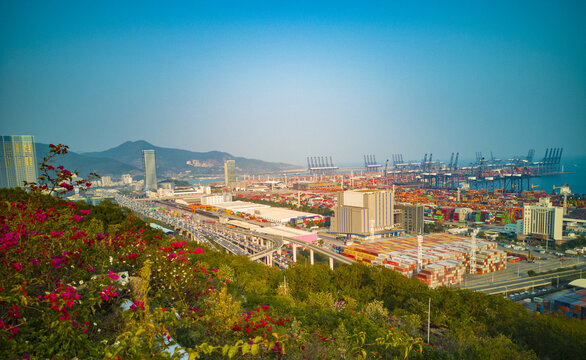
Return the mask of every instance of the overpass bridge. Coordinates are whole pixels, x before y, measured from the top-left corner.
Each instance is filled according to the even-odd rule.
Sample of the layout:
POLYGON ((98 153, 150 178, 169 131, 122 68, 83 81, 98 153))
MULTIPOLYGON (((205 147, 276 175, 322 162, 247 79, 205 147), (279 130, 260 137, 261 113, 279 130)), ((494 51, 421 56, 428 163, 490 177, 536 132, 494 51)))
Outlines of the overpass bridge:
MULTIPOLYGON (((303 247, 308 248, 310 252, 310 263, 313 265, 315 261, 314 255, 316 252, 329 259, 330 268, 334 269, 334 260, 344 264, 351 264, 355 262, 353 260, 336 253, 307 242, 287 237, 272 236, 251 231, 247 231, 239 229, 226 227, 216 223, 216 228, 228 233, 238 234, 248 241, 260 247, 264 247, 265 249, 254 254, 245 254, 246 250, 242 249, 242 244, 238 244, 240 252, 220 242, 218 244, 234 254, 247 256, 253 261, 259 260, 265 258, 266 265, 273 266, 273 254, 281 249, 285 241, 290 242, 293 248, 293 262, 297 262, 297 247, 303 247)), ((213 247, 202 233, 201 225, 196 225, 193 220, 184 219, 161 214, 156 211, 150 209, 148 205, 134 199, 118 196, 116 199, 119 204, 126 207, 147 217, 156 219, 169 225, 178 234, 183 236, 187 239, 199 243, 205 243, 213 247)), ((233 243, 232 239, 223 239, 229 242, 233 243)))
MULTIPOLYGON (((229 231, 250 237, 264 240, 265 246, 269 243, 275 244, 272 247, 258 253, 249 256, 251 260, 255 261, 264 258, 271 258, 273 254, 281 249, 285 242, 290 242, 293 248, 293 262, 297 263, 297 247, 303 247, 308 248, 310 252, 310 262, 313 266, 315 262, 314 255, 316 252, 329 259, 330 268, 333 270, 335 261, 345 264, 351 264, 355 262, 354 260, 307 242, 293 238, 273 236, 262 234, 231 228, 229 231)), ((272 260, 267 260, 267 265, 270 261, 272 265, 272 260)))

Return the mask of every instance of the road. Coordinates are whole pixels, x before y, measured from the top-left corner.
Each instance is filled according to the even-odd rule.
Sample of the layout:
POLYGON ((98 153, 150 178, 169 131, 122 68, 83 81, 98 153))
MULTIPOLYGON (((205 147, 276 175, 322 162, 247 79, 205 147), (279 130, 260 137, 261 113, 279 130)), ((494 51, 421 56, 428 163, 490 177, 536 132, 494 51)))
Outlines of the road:
POLYGON ((498 281, 488 284, 480 284, 472 286, 467 286, 466 288, 490 294, 509 293, 520 290, 533 289, 537 287, 550 286, 557 281, 556 287, 559 283, 559 279, 563 279, 570 276, 579 276, 586 275, 585 265, 581 265, 581 267, 577 269, 569 269, 555 273, 539 275, 531 277, 514 278, 506 280, 498 281))

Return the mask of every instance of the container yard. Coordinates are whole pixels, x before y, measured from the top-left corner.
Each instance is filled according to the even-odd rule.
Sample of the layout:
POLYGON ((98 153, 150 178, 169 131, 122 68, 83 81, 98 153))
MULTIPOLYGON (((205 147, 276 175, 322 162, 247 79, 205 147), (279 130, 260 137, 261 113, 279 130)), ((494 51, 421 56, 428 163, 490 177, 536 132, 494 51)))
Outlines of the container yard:
POLYGON ((552 300, 536 302, 536 312, 543 314, 548 314, 554 312, 562 312, 566 317, 579 319, 582 320, 586 320, 586 288, 575 292, 565 294, 552 300))
MULTIPOLYGON (((415 277, 433 288, 440 286, 456 285, 462 282, 464 273, 470 271, 470 264, 471 242, 470 238, 442 233, 423 235, 421 263, 421 268, 418 272, 418 245, 416 237, 406 237, 366 243, 354 243, 347 246, 342 253, 342 255, 367 264, 380 265, 394 270, 407 277, 415 277)), ((481 240, 476 240, 476 274, 484 274, 506 269, 507 256, 503 251, 497 250, 497 243, 481 240)))

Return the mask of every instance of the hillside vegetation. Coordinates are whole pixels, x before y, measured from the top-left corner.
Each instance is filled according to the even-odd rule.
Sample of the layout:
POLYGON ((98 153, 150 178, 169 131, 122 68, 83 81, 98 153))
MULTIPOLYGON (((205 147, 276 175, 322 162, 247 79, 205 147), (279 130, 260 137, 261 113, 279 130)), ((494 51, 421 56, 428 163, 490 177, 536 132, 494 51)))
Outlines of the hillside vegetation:
POLYGON ((244 257, 229 255, 164 235, 117 205, 106 201, 97 206, 63 200, 59 196, 77 186, 80 192, 86 191, 97 174, 91 172, 87 179, 74 178, 78 173, 50 163, 68 153, 67 145, 50 145, 49 154, 43 158, 37 183, 24 182, 28 190, 0 188, 0 357, 8 359, 145 359, 149 358, 204 359, 236 358, 263 359, 463 359, 560 359, 581 358, 586 351, 586 327, 580 321, 551 316, 530 315, 519 305, 501 297, 445 288, 430 290, 415 279, 407 279, 388 269, 357 264, 341 266, 332 271, 324 264, 295 266, 285 271, 255 263, 244 257), (434 327, 428 344, 423 341, 426 314, 434 327), (430 312, 425 311, 430 301, 433 305, 430 312))
POLYGON ((156 165, 158 174, 176 174, 180 172, 189 171, 194 175, 217 174, 223 174, 224 170, 223 165, 225 160, 232 159, 236 161, 236 167, 247 173, 262 173, 292 169, 297 168, 290 164, 267 162, 260 160, 237 157, 225 152, 216 151, 202 152, 196 152, 180 149, 160 147, 151 144, 141 140, 132 142, 128 141, 116 147, 104 151, 83 153, 83 155, 89 158, 97 157, 102 158, 113 159, 133 167, 140 169, 144 168, 142 151, 150 149, 155 150, 156 156, 156 165), (193 160, 213 164, 213 166, 207 167, 193 167, 186 163, 193 160))
POLYGON ((342 266, 332 271, 325 264, 299 265, 284 271, 162 235, 116 205, 106 202, 98 206, 69 202, 45 195, 2 189, 0 193, 0 257, 2 261, 0 291, 0 357, 5 358, 161 358, 181 355, 204 358, 330 359, 421 358, 454 359, 464 358, 521 359, 579 359, 585 352, 586 327, 581 322, 550 316, 535 316, 527 313, 521 306, 502 298, 469 291, 444 288, 430 290, 415 280, 407 279, 387 269, 362 265, 342 266), (431 344, 423 343, 426 336, 427 305, 431 297, 431 344), (120 272, 129 272, 129 284, 120 283, 120 272))

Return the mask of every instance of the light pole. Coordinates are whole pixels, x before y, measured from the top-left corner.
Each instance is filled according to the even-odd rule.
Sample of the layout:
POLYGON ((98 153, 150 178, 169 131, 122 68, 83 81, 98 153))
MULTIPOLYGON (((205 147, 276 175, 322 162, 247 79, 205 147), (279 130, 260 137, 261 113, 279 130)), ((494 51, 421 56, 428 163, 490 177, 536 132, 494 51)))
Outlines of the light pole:
POLYGON ((428 321, 427 338, 427 342, 429 345, 430 337, 430 316, 431 302, 431 298, 429 298, 428 309, 428 321))

